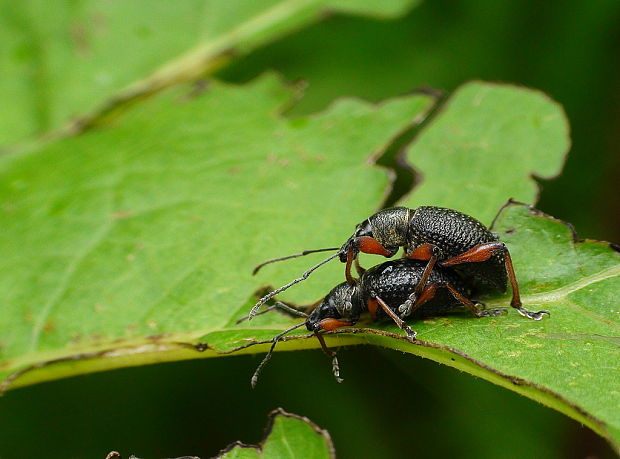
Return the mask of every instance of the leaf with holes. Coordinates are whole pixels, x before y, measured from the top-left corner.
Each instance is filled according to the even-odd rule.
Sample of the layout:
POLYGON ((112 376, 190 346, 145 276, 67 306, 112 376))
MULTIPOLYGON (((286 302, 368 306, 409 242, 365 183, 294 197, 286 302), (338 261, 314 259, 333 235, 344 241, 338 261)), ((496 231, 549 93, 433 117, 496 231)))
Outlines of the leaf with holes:
MULTIPOLYGON (((270 250, 293 251, 299 247, 299 230, 306 232, 304 244, 320 246, 336 235, 343 238, 351 221, 375 209, 389 183, 385 173, 369 164, 368 158, 381 153, 399 132, 423 120, 435 100, 427 96, 417 95, 391 100, 376 106, 358 100, 342 100, 320 115, 288 121, 279 114, 293 95, 273 76, 265 76, 242 88, 214 83, 204 94, 188 96, 182 89, 141 104, 114 126, 42 146, 39 150, 0 158, 1 290, 4 304, 0 322, 0 372, 5 376, 43 365, 35 379, 48 379, 74 373, 161 360, 201 356, 186 345, 210 331, 226 329, 259 286, 250 273, 254 264, 270 250)), ((336 263, 316 276, 325 287, 341 274, 336 263)), ((305 296, 312 298, 319 294, 315 285, 307 284, 305 296)))
MULTIPOLYGON (((287 282, 316 259, 301 259, 268 267, 255 279, 250 277, 251 268, 262 259, 310 248, 340 245, 350 234, 354 225, 375 211, 389 187, 388 175, 369 161, 382 153, 403 130, 422 122, 435 101, 426 95, 407 96, 375 105, 344 99, 316 116, 287 120, 279 114, 291 94, 270 76, 243 87, 214 84, 203 93, 187 95, 178 90, 139 105, 113 126, 2 158, 0 165, 0 217, 3 228, 0 288, 5 305, 0 322, 0 370, 5 377, 5 388, 81 373, 152 362, 213 356, 234 352, 264 352, 272 336, 295 322, 278 314, 258 316, 251 324, 235 324, 254 302, 256 290, 287 282)), ((373 343, 428 357, 493 381, 573 416, 609 438, 618 438, 618 394, 612 384, 617 366, 617 322, 618 254, 607 244, 593 242, 575 243, 566 225, 515 204, 500 215, 495 228, 512 251, 526 304, 538 304, 552 312, 552 317, 536 323, 512 313, 505 317, 476 319, 460 314, 413 323, 421 341, 413 345, 390 323, 328 335, 328 345, 373 343)), ((473 83, 460 88, 415 139, 407 155, 424 180, 404 204, 439 204, 457 207, 489 223, 500 204, 513 197, 532 202, 538 193, 531 175, 549 177, 559 173, 568 145, 567 125, 560 108, 540 93, 504 85, 473 83)), ((344 277, 342 266, 335 262, 313 274, 312 279, 286 292, 284 297, 299 305, 314 302, 344 277)), ((316 348, 319 343, 297 332, 280 349, 316 348)), ((507 304, 507 297, 486 299, 489 305, 507 304)), ((362 262, 367 265, 381 261, 368 257, 362 262)))

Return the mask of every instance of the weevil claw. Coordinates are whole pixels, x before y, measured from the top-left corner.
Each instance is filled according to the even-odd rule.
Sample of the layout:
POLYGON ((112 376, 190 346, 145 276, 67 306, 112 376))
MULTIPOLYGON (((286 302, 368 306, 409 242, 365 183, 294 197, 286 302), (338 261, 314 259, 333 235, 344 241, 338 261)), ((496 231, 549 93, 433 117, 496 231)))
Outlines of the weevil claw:
POLYGON ((550 312, 546 310, 535 311, 531 311, 522 307, 518 307, 520 308, 516 308, 519 313, 520 314, 525 317, 529 318, 533 320, 540 320, 546 315, 550 316, 550 312))

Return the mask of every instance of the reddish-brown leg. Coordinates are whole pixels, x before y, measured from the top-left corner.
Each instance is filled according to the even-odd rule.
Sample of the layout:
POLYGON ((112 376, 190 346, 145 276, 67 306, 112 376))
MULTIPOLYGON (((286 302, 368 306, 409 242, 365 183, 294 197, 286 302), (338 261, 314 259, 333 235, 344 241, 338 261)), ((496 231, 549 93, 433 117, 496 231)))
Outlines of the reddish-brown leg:
POLYGON ((341 327, 350 326, 354 323, 350 321, 342 321, 338 319, 332 318, 322 319, 319 323, 320 325, 320 329, 324 331, 331 331, 341 327))
POLYGON ((460 293, 450 284, 443 284, 451 293, 455 299, 456 299, 472 311, 473 314, 477 317, 496 316, 506 312, 505 308, 490 309, 482 311, 477 307, 475 303, 460 293))
POLYGON ((342 327, 354 325, 355 321, 344 321, 333 318, 327 318, 319 321, 320 330, 314 332, 325 354, 329 356, 332 360, 332 371, 337 382, 341 382, 344 381, 340 378, 338 358, 335 351, 330 350, 327 346, 321 333, 325 331, 331 331, 342 327))
POLYGON ((469 262, 481 262, 486 261, 495 253, 499 251, 507 252, 504 242, 490 242, 480 244, 473 247, 467 251, 455 257, 442 261, 441 264, 447 266, 469 262))
POLYGON ((412 296, 411 295, 406 302, 399 306, 399 313, 401 317, 407 317, 411 315, 416 310, 426 302, 434 297, 437 288, 437 284, 428 284, 420 294, 420 295, 415 297, 415 299, 411 300, 412 296))
POLYGON ((550 314, 547 310, 535 311, 531 311, 522 307, 518 285, 510 253, 503 242, 490 242, 475 246, 462 254, 447 260, 440 262, 440 266, 451 266, 463 263, 472 262, 480 262, 487 261, 495 252, 503 252, 504 254, 506 272, 512 288, 512 295, 511 306, 516 309, 522 315, 534 320, 540 320, 546 314, 550 314))
POLYGON ((357 279, 354 278, 351 273, 351 267, 354 257, 353 251, 350 248, 347 254, 347 259, 345 267, 345 274, 346 280, 349 285, 354 285, 357 283, 357 279))
POLYGON ((372 321, 376 321, 377 319, 377 314, 376 314, 379 307, 379 304, 376 298, 369 298, 367 301, 367 308, 371 317, 372 321))
POLYGON ((407 333, 408 337, 414 339, 417 333, 411 329, 408 325, 405 324, 403 320, 399 318, 383 300, 380 297, 376 296, 375 297, 379 305, 388 316, 393 319, 396 324, 407 333))
POLYGON ((395 253, 389 252, 386 248, 373 238, 368 236, 357 237, 356 242, 358 247, 361 252, 369 254, 373 254, 382 255, 388 257, 392 256, 395 253))
POLYGON ((511 306, 515 308, 519 309, 522 305, 520 297, 519 289, 510 253, 504 245, 505 265, 508 277, 510 281, 513 294, 511 302, 511 306))
MULTIPOLYGON (((382 245, 373 238, 368 236, 363 236, 356 239, 354 245, 359 251, 364 253, 382 255, 388 257, 393 255, 393 253, 384 248, 382 245)), ((354 255, 353 248, 349 248, 347 255, 347 259, 345 269, 345 276, 347 281, 350 285, 354 285, 358 281, 351 275, 351 267, 354 261, 355 262, 356 272, 361 276, 365 270, 360 266, 357 257, 357 252, 354 255)))
POLYGON ((432 244, 423 244, 410 253, 405 257, 422 260, 429 260, 422 275, 420 280, 411 294, 405 302, 399 306, 398 310, 400 317, 408 317, 417 307, 413 307, 418 303, 418 299, 421 293, 426 288, 428 279, 437 261, 440 251, 438 247, 432 244))
POLYGON ((411 252, 406 255, 406 257, 421 260, 430 260, 433 255, 438 255, 439 250, 437 246, 433 244, 427 243, 418 246, 411 252))
POLYGON ((464 263, 473 262, 483 262, 489 260, 496 252, 503 252, 505 257, 505 268, 511 284, 513 294, 511 306, 518 309, 521 305, 519 290, 513 266, 509 252, 503 242, 489 242, 480 244, 457 256, 447 260, 440 262, 441 266, 452 266, 464 263))
POLYGON ((367 270, 361 266, 359 262, 359 258, 357 256, 354 260, 354 264, 357 274, 361 277, 364 273, 367 270))
POLYGON ((340 376, 339 364, 336 352, 329 349, 326 344, 323 337, 320 333, 314 333, 318 340, 324 353, 332 359, 332 372, 337 382, 340 383, 344 381, 340 376))

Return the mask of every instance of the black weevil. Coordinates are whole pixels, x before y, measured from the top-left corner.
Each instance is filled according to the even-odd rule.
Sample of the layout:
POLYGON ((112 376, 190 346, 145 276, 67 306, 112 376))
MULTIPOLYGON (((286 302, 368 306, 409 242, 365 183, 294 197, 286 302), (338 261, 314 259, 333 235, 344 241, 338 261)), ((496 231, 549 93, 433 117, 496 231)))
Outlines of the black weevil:
MULTIPOLYGON (((382 263, 365 271, 355 283, 343 282, 335 287, 307 314, 279 302, 258 314, 279 307, 297 315, 303 316, 306 320, 275 336, 270 350, 252 376, 251 383, 254 388, 262 368, 270 358, 277 343, 284 335, 305 325, 318 339, 324 352, 331 357, 334 375, 340 383, 339 367, 335 352, 328 349, 321 333, 356 324, 364 312, 369 312, 372 320, 392 319, 413 340, 417 334, 399 316, 398 307, 409 298, 421 281, 426 272, 426 262, 413 259, 403 258, 382 263)), ((474 302, 467 297, 472 293, 470 287, 454 269, 437 266, 428 275, 425 286, 410 313, 410 317, 418 318, 436 316, 450 311, 459 306, 465 306, 478 317, 494 316, 507 311, 503 308, 480 310, 481 303, 474 302)))
POLYGON ((317 252, 337 250, 335 254, 306 271, 302 276, 268 294, 258 301, 249 314, 250 320, 257 312, 259 307, 277 294, 306 279, 316 269, 337 256, 345 265, 346 282, 353 286, 357 280, 351 275, 351 267, 354 262, 359 276, 364 272, 357 261, 359 252, 382 255, 386 257, 393 257, 400 247, 404 247, 404 257, 427 261, 426 268, 415 290, 396 310, 401 318, 407 318, 415 308, 429 277, 435 266, 452 267, 469 282, 480 284, 485 291, 492 290, 506 291, 508 279, 512 289, 511 306, 524 316, 539 321, 548 311, 531 311, 522 307, 518 286, 510 254, 504 243, 477 219, 456 210, 432 206, 422 206, 417 208, 393 207, 379 211, 356 226, 355 233, 340 247, 305 251, 298 254, 266 261, 255 268, 254 273, 267 264, 317 252))

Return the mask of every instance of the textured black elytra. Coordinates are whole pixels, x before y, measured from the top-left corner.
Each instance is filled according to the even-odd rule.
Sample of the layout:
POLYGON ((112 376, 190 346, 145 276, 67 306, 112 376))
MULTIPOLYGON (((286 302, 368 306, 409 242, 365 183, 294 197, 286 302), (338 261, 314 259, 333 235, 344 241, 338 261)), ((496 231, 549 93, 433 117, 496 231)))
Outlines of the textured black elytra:
MULTIPOLYGON (((376 213, 357 226, 354 235, 340 248, 340 258, 344 263, 348 252, 352 249, 357 256, 355 244, 357 238, 365 236, 371 237, 381 244, 392 256, 403 246, 406 254, 411 252, 417 247, 424 244, 432 244, 440 248, 439 262, 459 255, 479 244, 498 241, 500 239, 475 218, 456 210, 433 206, 422 206, 417 208, 395 207, 382 210, 376 213)), ((462 264, 454 268, 465 277, 481 284, 486 288, 505 292, 507 285, 507 275, 504 266, 504 254, 498 251, 486 262, 462 264)))
POLYGON ((499 240, 482 223, 470 216, 455 210, 430 206, 422 206, 414 210, 409 221, 407 235, 407 245, 414 246, 429 243, 435 244, 441 248, 442 252, 440 260, 454 257, 479 244, 499 240))
MULTIPOLYGON (((494 242, 499 240, 498 236, 491 232, 478 220, 468 215, 452 209, 429 206, 422 206, 414 210, 410 220, 407 237, 409 246, 413 247, 428 243, 438 246, 441 250, 441 255, 437 258, 440 261, 457 256, 477 245, 489 242, 494 242)), ((491 288, 505 292, 507 285, 507 275, 504 267, 505 259, 503 252, 495 252, 488 261, 479 263, 467 263, 453 267, 467 278, 473 279, 491 288)))
MULTIPOLYGON (((406 259, 396 259, 376 266, 366 271, 361 278, 359 293, 363 304, 375 294, 379 296, 398 314, 397 307, 405 302, 420 281, 426 265, 425 261, 406 259)), ((462 305, 444 286, 449 283, 460 293, 467 297, 471 294, 471 290, 456 273, 453 269, 440 267, 433 270, 428 279, 428 284, 436 285, 438 289, 432 298, 420 306, 410 317, 415 318, 429 317, 442 314, 462 305)), ((377 319, 387 318, 382 309, 377 309, 377 319)))
MULTIPOLYGON (((368 300, 379 297, 398 315, 398 307, 407 300, 420 281, 427 262, 403 258, 385 262, 366 271, 354 285, 344 282, 334 287, 311 313, 306 322, 309 331, 319 331, 321 319, 332 318, 342 320, 353 324, 357 323, 361 315, 368 310, 368 300)), ((448 290, 445 285, 450 284, 461 294, 467 297, 472 292, 453 269, 437 267, 431 273, 427 283, 436 285, 437 289, 433 297, 420 306, 410 317, 415 318, 430 317, 446 313, 462 305, 448 290)), ((376 320, 388 319, 387 314, 379 307, 376 312, 376 320)))

